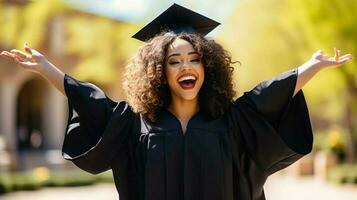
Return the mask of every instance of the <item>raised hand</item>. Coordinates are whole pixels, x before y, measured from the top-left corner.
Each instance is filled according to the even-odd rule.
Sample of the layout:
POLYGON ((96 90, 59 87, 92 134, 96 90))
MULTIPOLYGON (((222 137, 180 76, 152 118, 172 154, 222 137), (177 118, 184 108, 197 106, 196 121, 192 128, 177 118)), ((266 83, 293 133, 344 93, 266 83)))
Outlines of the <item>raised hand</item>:
POLYGON ((319 50, 312 55, 311 60, 311 61, 315 63, 321 67, 336 67, 341 65, 344 64, 349 61, 353 58, 352 54, 346 54, 341 56, 340 54, 340 50, 339 50, 336 48, 334 48, 335 55, 333 57, 323 54, 323 50, 319 50))
POLYGON ((25 52, 16 49, 12 49, 10 52, 6 51, 1 52, 1 56, 14 62, 22 67, 27 70, 35 72, 38 72, 43 69, 43 68, 48 62, 45 56, 42 55, 42 54, 35 50, 31 48, 25 43, 24 47, 25 51, 25 52))
POLYGON ((64 78, 65 74, 58 68, 47 60, 46 57, 37 51, 31 48, 25 43, 25 52, 15 49, 11 50, 10 52, 6 51, 1 52, 1 56, 14 62, 22 67, 27 70, 35 72, 39 74, 49 81, 53 85, 64 95, 66 95, 64 88, 64 78))
POLYGON ((294 95, 310 80, 314 77, 316 73, 323 69, 330 67, 336 67, 341 65, 344 64, 352 59, 352 54, 346 54, 342 56, 340 56, 340 50, 334 48, 335 53, 334 57, 331 57, 327 55, 323 54, 322 50, 319 50, 312 55, 311 59, 304 63, 298 67, 298 76, 295 88, 294 95))

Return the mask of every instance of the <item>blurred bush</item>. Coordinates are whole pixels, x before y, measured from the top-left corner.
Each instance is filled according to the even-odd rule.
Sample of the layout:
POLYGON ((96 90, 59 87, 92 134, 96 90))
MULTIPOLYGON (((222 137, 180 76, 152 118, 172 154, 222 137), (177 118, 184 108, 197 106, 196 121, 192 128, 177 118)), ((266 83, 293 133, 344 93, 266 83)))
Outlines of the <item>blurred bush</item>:
POLYGON ((91 175, 85 172, 79 171, 54 171, 53 173, 52 171, 50 178, 45 182, 45 186, 55 187, 62 186, 66 187, 81 186, 94 184, 96 181, 95 175, 91 175))
POLYGON ((38 178, 34 176, 33 172, 29 171, 27 172, 7 173, 2 172, 0 176, 0 194, 5 193, 10 191, 25 190, 35 190, 42 186, 41 182, 38 178))
POLYGON ((38 189, 42 187, 66 187, 81 186, 90 185, 101 182, 109 183, 113 183, 112 171, 105 172, 98 175, 92 175, 83 171, 79 170, 50 170, 44 167, 40 167, 24 172, 2 172, 0 175, 0 194, 2 194, 13 191, 26 190, 34 190, 38 189))
POLYGON ((346 164, 342 164, 337 166, 332 169, 331 170, 328 175, 328 181, 339 184, 344 184, 348 183, 353 184, 357 184, 357 165, 346 164))
POLYGON ((338 157, 340 161, 343 161, 345 157, 346 139, 346 131, 348 130, 345 130, 338 126, 333 126, 329 129, 325 130, 316 130, 314 136, 314 147, 313 147, 315 151, 327 151, 333 153, 335 153, 338 157))

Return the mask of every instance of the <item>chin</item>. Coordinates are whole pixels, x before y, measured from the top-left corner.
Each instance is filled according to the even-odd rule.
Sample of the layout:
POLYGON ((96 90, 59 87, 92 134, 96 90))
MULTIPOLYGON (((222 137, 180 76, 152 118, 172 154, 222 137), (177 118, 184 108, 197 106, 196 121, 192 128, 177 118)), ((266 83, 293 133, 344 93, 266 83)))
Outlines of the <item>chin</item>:
POLYGON ((191 101, 197 99, 198 99, 199 95, 200 87, 196 88, 194 88, 187 90, 182 89, 179 85, 178 87, 177 87, 173 90, 171 90, 172 95, 176 96, 174 97, 182 100, 191 101))
POLYGON ((196 95, 194 96, 182 96, 181 98, 185 100, 189 100, 187 101, 193 100, 199 97, 196 95))
POLYGON ((198 98, 198 92, 185 92, 183 93, 182 93, 178 96, 181 98, 185 100, 193 100, 197 98, 198 98))

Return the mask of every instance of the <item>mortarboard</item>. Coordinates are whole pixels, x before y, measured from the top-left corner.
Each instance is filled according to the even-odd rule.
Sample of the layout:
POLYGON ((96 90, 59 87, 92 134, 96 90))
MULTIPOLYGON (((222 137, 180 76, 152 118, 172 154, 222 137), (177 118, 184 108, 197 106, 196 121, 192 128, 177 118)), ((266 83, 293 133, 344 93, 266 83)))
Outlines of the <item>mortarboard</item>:
POLYGON ((146 41, 150 39, 162 31, 167 29, 172 31, 176 33, 185 32, 195 32, 204 35, 208 34, 210 32, 220 24, 220 23, 186 8, 174 3, 174 4, 145 26, 135 34, 131 37, 142 41, 146 41))

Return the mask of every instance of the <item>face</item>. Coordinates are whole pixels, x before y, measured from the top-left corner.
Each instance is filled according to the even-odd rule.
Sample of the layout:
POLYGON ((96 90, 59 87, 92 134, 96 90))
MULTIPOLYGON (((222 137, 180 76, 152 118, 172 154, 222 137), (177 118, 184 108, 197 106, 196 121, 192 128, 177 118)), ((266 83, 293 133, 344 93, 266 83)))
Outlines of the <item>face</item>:
POLYGON ((191 100, 198 99, 198 94, 204 80, 204 68, 201 59, 202 56, 194 50, 193 46, 187 41, 182 39, 175 39, 173 43, 169 46, 167 56, 165 62, 166 66, 165 69, 165 73, 166 77, 171 93, 173 99, 175 98, 181 100, 191 100))

